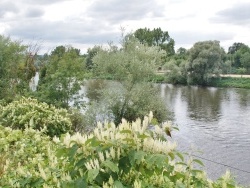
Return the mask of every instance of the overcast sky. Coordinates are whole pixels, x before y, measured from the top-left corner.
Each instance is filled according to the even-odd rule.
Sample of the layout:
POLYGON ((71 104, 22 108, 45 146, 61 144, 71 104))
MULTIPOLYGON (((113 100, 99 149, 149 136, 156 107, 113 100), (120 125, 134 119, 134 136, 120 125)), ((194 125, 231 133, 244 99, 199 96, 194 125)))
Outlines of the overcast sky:
POLYGON ((207 40, 219 40, 226 51, 234 42, 242 42, 250 46, 250 0, 16 0, 12 1, 8 0, 0 0, 0 33, 13 39, 18 39, 22 40, 26 43, 37 42, 42 44, 41 53, 49 51, 59 45, 72 45, 73 47, 80 48, 84 54, 87 48, 97 45, 103 45, 110 41, 118 44, 121 34, 121 28, 125 28, 127 32, 132 32, 137 29, 146 27, 151 29, 160 27, 164 31, 168 31, 170 36, 174 39, 176 43, 175 48, 183 47, 190 48, 195 42, 207 40))

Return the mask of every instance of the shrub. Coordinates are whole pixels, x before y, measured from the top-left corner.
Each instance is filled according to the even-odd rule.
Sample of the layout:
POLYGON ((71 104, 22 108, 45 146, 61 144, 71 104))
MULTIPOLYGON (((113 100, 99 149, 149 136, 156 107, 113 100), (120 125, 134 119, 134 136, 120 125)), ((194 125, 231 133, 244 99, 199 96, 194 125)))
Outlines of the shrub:
POLYGON ((20 130, 12 130, 9 128, 0 127, 0 158, 4 158, 2 168, 2 174, 0 174, 0 185, 4 187, 73 187, 135 187, 209 187, 213 188, 230 187, 237 187, 231 176, 228 172, 218 180, 214 182, 208 179, 203 171, 199 170, 193 168, 193 163, 202 164, 202 162, 196 159, 185 162, 183 155, 175 150, 176 144, 166 139, 165 133, 172 130, 171 124, 167 122, 160 126, 150 127, 149 123, 152 118, 152 114, 142 120, 138 119, 134 122, 130 123, 124 120, 117 128, 114 123, 99 123, 92 133, 88 134, 83 134, 77 133, 73 135, 67 134, 60 138, 54 137, 52 142, 47 136, 43 136, 41 132, 30 129, 20 130))
POLYGON ((22 129, 22 130, 26 127, 31 127, 31 128, 40 130, 45 129, 45 133, 52 137, 56 134, 58 136, 69 131, 71 127, 71 122, 68 114, 66 110, 62 109, 58 109, 53 106, 43 103, 39 102, 35 99, 22 97, 21 99, 12 102, 5 106, 1 106, 0 119, 0 124, 4 126, 10 127, 14 129, 22 129))

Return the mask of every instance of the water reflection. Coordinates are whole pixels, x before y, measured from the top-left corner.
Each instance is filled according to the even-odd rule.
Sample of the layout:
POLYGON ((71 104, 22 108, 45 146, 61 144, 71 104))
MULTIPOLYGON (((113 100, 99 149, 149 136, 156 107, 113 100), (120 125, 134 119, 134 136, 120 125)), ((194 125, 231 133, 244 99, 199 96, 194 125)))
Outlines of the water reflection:
MULTIPOLYGON (((179 150, 186 151, 190 151, 190 146, 194 146, 198 150, 202 151, 201 156, 205 158, 250 172, 250 161, 249 163, 250 149, 250 90, 245 89, 219 88, 209 88, 190 86, 175 86, 168 84, 156 84, 155 87, 157 87, 167 106, 174 114, 174 121, 179 127, 180 131, 173 133, 173 137, 179 144, 179 150)), ((100 88, 106 87, 105 81, 91 81, 86 87, 86 93, 88 97, 95 100, 99 99, 98 90, 100 88)), ((228 167, 218 165, 207 161, 202 161, 206 164, 206 169, 210 178, 215 179, 225 172, 228 167)), ((237 181, 245 185, 250 185, 250 181, 249 174, 234 169, 230 169, 232 173, 236 176, 237 181)))

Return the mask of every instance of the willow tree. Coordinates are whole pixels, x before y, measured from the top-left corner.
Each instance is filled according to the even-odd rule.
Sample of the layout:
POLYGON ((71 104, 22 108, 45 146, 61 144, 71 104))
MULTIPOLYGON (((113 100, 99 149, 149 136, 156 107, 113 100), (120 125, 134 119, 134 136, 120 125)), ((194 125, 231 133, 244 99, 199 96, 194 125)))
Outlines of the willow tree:
POLYGON ((108 49, 100 51, 97 53, 93 59, 94 67, 94 71, 96 75, 101 77, 105 76, 111 78, 117 82, 112 82, 112 86, 102 92, 102 98, 107 108, 111 111, 114 116, 116 125, 120 122, 122 118, 126 118, 127 120, 131 121, 138 117, 142 117, 150 111, 150 110, 154 112, 156 118, 160 121, 166 119, 166 108, 156 90, 151 83, 148 82, 150 77, 153 75, 157 68, 157 65, 161 62, 162 58, 166 53, 157 46, 148 46, 139 42, 134 36, 127 35, 122 42, 122 48, 119 50, 116 46, 112 46, 108 49))
POLYGON ((209 83, 211 78, 215 76, 219 76, 220 73, 223 65, 225 56, 225 52, 223 48, 220 45, 219 41, 202 41, 204 42, 199 42, 195 43, 193 47, 189 50, 189 59, 187 65, 186 63, 186 67, 188 83, 194 84, 205 85, 209 83))

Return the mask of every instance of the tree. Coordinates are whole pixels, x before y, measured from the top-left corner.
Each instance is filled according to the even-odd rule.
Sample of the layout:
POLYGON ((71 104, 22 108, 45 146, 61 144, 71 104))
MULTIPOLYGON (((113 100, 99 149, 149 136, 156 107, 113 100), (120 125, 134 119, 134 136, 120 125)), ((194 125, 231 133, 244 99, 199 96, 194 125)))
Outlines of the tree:
POLYGON ((239 43, 235 42, 233 45, 228 48, 228 54, 235 54, 241 47, 246 46, 245 44, 241 43, 237 42, 239 43))
POLYGON ((240 68, 245 68, 246 70, 250 69, 248 67, 248 57, 247 53, 250 53, 250 49, 246 44, 242 43, 234 43, 233 45, 229 47, 228 52, 228 58, 231 63, 233 69, 233 73, 238 73, 237 69, 238 70, 240 68))
POLYGON ((160 48, 166 51, 166 55, 169 56, 175 54, 174 47, 175 43, 173 39, 171 38, 170 37, 167 31, 162 31, 161 28, 155 28, 151 31, 150 29, 146 28, 142 29, 141 27, 141 29, 137 29, 134 33, 134 35, 141 43, 146 44, 150 46, 160 46, 160 48))
POLYGON ((41 100, 46 102, 50 104, 54 104, 56 106, 68 108, 70 103, 75 96, 75 102, 78 100, 77 95, 80 89, 81 83, 84 77, 84 72, 85 68, 84 59, 80 55, 79 50, 69 46, 68 47, 62 46, 58 46, 52 51, 48 61, 40 71, 40 75, 41 75, 38 87, 38 96, 41 100))
POLYGON ((250 73, 250 49, 249 51, 243 54, 242 55, 240 59, 242 66, 242 67, 246 69, 246 73, 250 73))
POLYGON ((111 110, 115 118, 115 122, 116 124, 120 123, 121 119, 125 118, 130 121, 135 120, 136 117, 142 117, 150 110, 152 110, 160 122, 161 121, 166 118, 166 108, 163 104, 160 97, 156 94, 156 90, 153 88, 152 84, 148 83, 149 78, 152 76, 157 68, 157 64, 165 54, 163 50, 161 50, 156 46, 149 47, 139 42, 136 38, 131 35, 127 35, 122 42, 122 48, 119 50, 112 46, 107 50, 100 51, 93 59, 94 67, 94 71, 97 76, 102 76, 110 77, 117 81, 116 86, 103 91, 102 96, 108 109, 111 110))
POLYGON ((204 42, 199 42, 195 43, 193 47, 190 49, 189 53, 189 60, 186 66, 188 83, 194 84, 205 85, 209 83, 210 79, 214 76, 219 76, 223 62, 225 54, 224 50, 220 47, 219 41, 202 41, 204 42))
POLYGON ((101 50, 103 49, 99 46, 94 46, 93 48, 89 48, 87 51, 86 60, 86 65, 87 69, 92 69, 93 65, 93 61, 92 60, 95 55, 101 50))
POLYGON ((34 64, 34 58, 35 54, 30 51, 28 47, 24 45, 19 41, 12 41, 9 37, 5 37, 0 34, 0 91, 1 89, 0 95, 0 99, 13 100, 13 98, 24 93, 29 90, 29 84, 30 80, 35 74, 36 70, 34 64))

